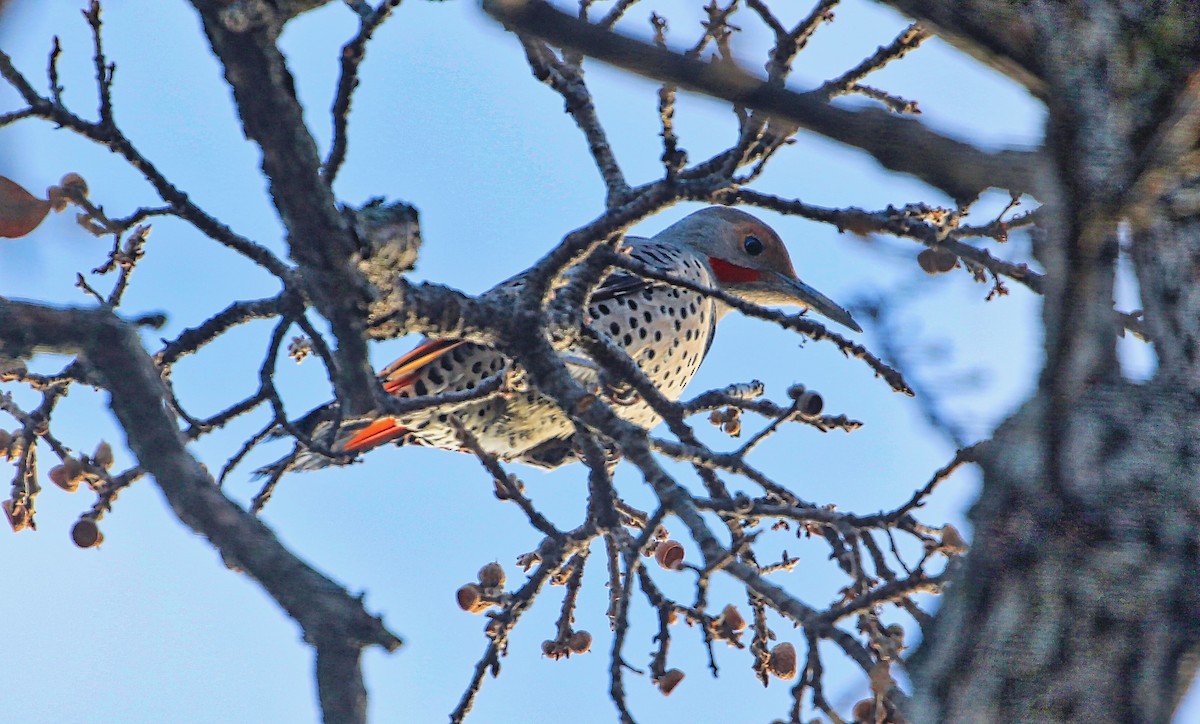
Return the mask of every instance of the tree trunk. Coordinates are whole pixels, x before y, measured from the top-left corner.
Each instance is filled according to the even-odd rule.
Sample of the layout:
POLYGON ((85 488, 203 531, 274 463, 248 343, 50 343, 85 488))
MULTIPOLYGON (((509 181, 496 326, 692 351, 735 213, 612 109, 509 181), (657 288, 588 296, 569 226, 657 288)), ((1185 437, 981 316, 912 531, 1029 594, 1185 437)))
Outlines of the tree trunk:
POLYGON ((1046 360, 1037 393, 996 432, 983 460, 984 488, 972 513, 977 539, 961 579, 951 588, 925 642, 911 660, 917 693, 910 716, 920 722, 1167 721, 1193 677, 1200 648, 1200 408, 1200 224, 1196 217, 1196 38, 1172 31, 1196 26, 1196 8, 1167 3, 1152 18, 1136 4, 1109 1, 1074 8, 1027 8, 1021 22, 1036 33, 1037 66, 1049 91, 1047 217, 1035 250, 1048 272, 1045 310, 1046 360), (1139 385, 1122 378, 1116 358, 1113 288, 1122 224, 1127 231, 1159 366, 1152 381, 1139 385))

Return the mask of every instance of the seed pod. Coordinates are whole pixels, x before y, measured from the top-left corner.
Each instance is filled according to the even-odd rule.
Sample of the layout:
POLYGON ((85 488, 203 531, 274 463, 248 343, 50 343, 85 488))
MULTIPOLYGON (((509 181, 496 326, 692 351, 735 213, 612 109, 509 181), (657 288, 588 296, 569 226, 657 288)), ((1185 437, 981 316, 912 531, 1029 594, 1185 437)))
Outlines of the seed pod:
POLYGON ((11 499, 3 501, 2 506, 9 523, 14 533, 19 532, 25 528, 31 526, 31 515, 29 510, 24 503, 19 503, 11 499))
POLYGON ((814 391, 806 391, 797 398, 797 408, 800 413, 809 417, 818 415, 823 409, 823 399, 820 394, 814 391))
POLYGON ((83 465, 76 459, 68 456, 61 464, 50 469, 47 476, 55 485, 68 492, 75 492, 84 477, 83 465))
POLYGON ((683 545, 676 541, 667 540, 660 543, 655 552, 655 557, 657 562, 664 569, 676 571, 681 569, 685 555, 683 545))
POLYGON ((747 625, 745 620, 736 607, 732 604, 728 604, 724 608, 720 616, 717 620, 718 625, 723 627, 734 633, 737 633, 745 630, 747 625))
POLYGON ((504 585, 506 578, 505 573, 501 565, 497 562, 492 562, 481 568, 478 574, 480 586, 484 588, 498 588, 504 585))
POLYGON ((84 517, 80 519, 73 527, 71 533, 73 542, 80 548, 89 548, 99 546, 103 541, 103 535, 94 519, 84 517))
POLYGON ((921 269, 926 273, 932 275, 939 273, 935 260, 933 249, 927 248, 921 251, 917 256, 917 262, 921 269))
POLYGON ((683 672, 677 669, 671 669, 665 673, 662 677, 657 680, 657 685, 660 691, 664 695, 670 695, 673 690, 684 678, 683 672))
POLYGON ((767 665, 771 673, 782 680, 790 680, 795 677, 797 670, 797 657, 794 645, 788 642, 784 642, 775 646, 770 652, 767 665))
POLYGON ((462 610, 471 613, 479 613, 490 607, 492 603, 484 600, 481 588, 478 584, 470 583, 459 588, 456 593, 456 599, 459 606, 462 610))
POLYGON ((586 631, 577 631, 568 639, 567 644, 568 649, 574 654, 582 654, 589 651, 592 643, 592 637, 590 633, 586 631))
POLYGON ((101 441, 96 448, 93 454, 92 459, 95 464, 103 469, 107 470, 111 469, 114 463, 114 457, 111 445, 105 441, 101 441))
POLYGON ((854 704, 852 711, 852 718, 855 723, 869 724, 874 724, 875 720, 874 712, 875 708, 873 699, 863 699, 854 704))
POLYGON ((958 259, 956 255, 948 250, 940 247, 931 250, 933 253, 933 263, 937 273, 942 273, 949 272, 957 266, 958 259))

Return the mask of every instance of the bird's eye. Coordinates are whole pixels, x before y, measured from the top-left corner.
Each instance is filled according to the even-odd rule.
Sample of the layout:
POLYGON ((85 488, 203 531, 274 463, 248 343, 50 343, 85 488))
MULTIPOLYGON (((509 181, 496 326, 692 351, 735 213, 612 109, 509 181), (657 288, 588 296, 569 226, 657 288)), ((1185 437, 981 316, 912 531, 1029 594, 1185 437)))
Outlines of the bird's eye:
POLYGON ((764 251, 765 247, 761 240, 754 236, 747 236, 744 241, 744 248, 747 253, 752 256, 756 256, 760 254, 764 251))

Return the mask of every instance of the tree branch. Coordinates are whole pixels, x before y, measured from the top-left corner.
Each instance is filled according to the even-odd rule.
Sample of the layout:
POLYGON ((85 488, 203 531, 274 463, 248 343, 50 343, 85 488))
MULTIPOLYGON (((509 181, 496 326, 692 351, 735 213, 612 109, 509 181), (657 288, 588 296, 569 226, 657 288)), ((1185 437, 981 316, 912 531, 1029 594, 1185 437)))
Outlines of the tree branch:
MULTIPOLYGON (((157 368, 144 350, 135 329, 106 310, 60 309, 27 303, 0 301, 0 356, 25 358, 37 351, 83 355, 110 394, 110 404, 141 467, 151 474, 180 521, 212 543, 228 564, 252 577, 303 628, 305 640, 316 648, 319 669, 337 674, 321 677, 322 706, 351 711, 336 702, 361 698, 361 674, 357 669, 357 651, 372 644, 393 651, 403 642, 363 608, 362 602, 287 550, 266 526, 224 496, 204 467, 187 450, 184 436, 167 410, 167 395, 157 368)), ((365 721, 351 716, 338 717, 336 721, 365 721)))
POLYGON ((339 398, 349 414, 358 414, 373 408, 377 386, 367 353, 365 312, 369 299, 368 287, 354 265, 358 245, 346 221, 338 211, 331 190, 322 177, 316 144, 305 124, 303 114, 286 61, 276 44, 280 28, 268 18, 254 22, 232 17, 222 3, 211 0, 194 0, 213 50, 223 64, 246 135, 262 148, 262 165, 274 203, 286 229, 290 255, 300 265, 306 289, 316 308, 330 323, 339 345, 335 355, 339 364, 333 375, 339 398))
POLYGON ((596 26, 561 12, 541 0, 484 0, 483 8, 510 29, 539 36, 558 46, 568 47, 627 70, 668 83, 768 113, 845 144, 864 150, 889 170, 912 175, 964 202, 973 198, 991 186, 1038 195, 1035 152, 1012 150, 990 153, 964 142, 935 132, 919 122, 876 108, 849 110, 830 105, 820 94, 797 93, 756 78, 726 60, 718 64, 706 63, 596 26))
POLYGON ((961 51, 1019 83, 1040 98, 1044 98, 1047 91, 1031 25, 1024 16, 1022 4, 989 0, 876 0, 898 10, 927 25, 938 35, 961 51))

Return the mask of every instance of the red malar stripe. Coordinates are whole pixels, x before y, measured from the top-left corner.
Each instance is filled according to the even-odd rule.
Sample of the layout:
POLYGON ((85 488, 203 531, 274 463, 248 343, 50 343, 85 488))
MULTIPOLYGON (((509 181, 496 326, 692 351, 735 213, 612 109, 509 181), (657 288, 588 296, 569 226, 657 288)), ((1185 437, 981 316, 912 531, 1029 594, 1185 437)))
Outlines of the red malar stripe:
POLYGON ((720 282, 727 283, 751 282, 760 281, 762 275, 759 271, 736 265, 714 257, 708 257, 709 263, 720 282))

